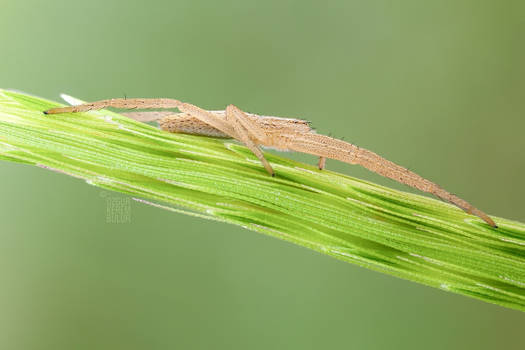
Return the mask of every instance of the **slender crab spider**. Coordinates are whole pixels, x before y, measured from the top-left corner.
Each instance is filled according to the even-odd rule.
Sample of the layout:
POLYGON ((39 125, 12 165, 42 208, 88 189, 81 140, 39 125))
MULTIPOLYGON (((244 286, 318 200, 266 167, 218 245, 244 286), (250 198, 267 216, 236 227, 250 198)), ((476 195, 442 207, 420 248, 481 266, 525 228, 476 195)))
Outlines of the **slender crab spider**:
POLYGON ((311 154, 319 157, 318 168, 324 170, 326 158, 334 159, 351 164, 357 164, 381 175, 425 192, 430 193, 445 201, 449 202, 469 213, 477 216, 493 227, 498 227, 489 216, 462 199, 450 193, 434 183, 368 150, 346 142, 323 135, 316 134, 310 127, 308 122, 301 120, 258 115, 247 113, 232 105, 221 111, 207 111, 196 106, 173 99, 157 98, 153 99, 109 99, 75 106, 49 109, 43 113, 48 114, 81 112, 109 107, 124 109, 171 109, 176 108, 182 113, 166 112, 133 112, 125 115, 140 121, 148 121, 159 120, 160 127, 165 131, 236 139, 248 147, 257 157, 270 175, 275 175, 271 166, 262 153, 260 146, 269 147, 279 150, 288 150, 311 154))

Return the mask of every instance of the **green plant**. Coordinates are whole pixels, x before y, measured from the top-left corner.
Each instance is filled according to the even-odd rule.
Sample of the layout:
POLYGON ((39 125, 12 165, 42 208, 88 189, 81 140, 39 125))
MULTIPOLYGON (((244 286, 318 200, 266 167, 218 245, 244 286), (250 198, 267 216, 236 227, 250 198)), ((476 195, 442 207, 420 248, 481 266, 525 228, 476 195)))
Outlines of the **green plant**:
POLYGON ((269 177, 256 158, 244 147, 230 141, 187 135, 165 133, 155 128, 108 111, 43 116, 42 111, 57 105, 52 102, 18 93, 0 90, 0 159, 36 165, 83 179, 93 185, 139 197, 140 201, 166 209, 200 217, 232 223, 304 246, 345 261, 403 278, 519 310, 525 310, 525 224, 495 217, 500 228, 493 229, 477 218, 466 214, 457 208, 437 200, 394 190, 329 171, 320 172, 314 167, 270 154, 266 155, 278 174, 276 178, 269 177))

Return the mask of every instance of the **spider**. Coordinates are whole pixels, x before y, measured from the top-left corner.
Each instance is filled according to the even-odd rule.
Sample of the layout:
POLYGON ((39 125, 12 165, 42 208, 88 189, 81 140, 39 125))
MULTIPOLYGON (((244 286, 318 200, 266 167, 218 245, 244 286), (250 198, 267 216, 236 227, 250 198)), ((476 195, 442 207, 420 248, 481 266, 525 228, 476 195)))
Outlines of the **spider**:
POLYGON ((434 195, 443 200, 453 204, 470 214, 476 215, 492 227, 497 228, 495 222, 486 214, 459 197, 445 190, 436 184, 370 151, 347 142, 323 135, 317 134, 310 127, 308 122, 303 120, 259 115, 244 112, 232 104, 222 111, 207 111, 196 106, 173 99, 161 98, 132 99, 108 99, 69 107, 55 108, 45 111, 44 114, 68 113, 81 112, 109 107, 124 109, 171 109, 176 108, 182 113, 166 112, 132 112, 124 115, 140 121, 159 120, 160 129, 170 132, 236 139, 248 147, 260 161, 270 175, 275 176, 274 170, 261 151, 260 146, 273 148, 279 150, 288 150, 311 154, 319 157, 318 168, 324 170, 327 157, 351 164, 358 164, 373 172, 420 190, 434 195))

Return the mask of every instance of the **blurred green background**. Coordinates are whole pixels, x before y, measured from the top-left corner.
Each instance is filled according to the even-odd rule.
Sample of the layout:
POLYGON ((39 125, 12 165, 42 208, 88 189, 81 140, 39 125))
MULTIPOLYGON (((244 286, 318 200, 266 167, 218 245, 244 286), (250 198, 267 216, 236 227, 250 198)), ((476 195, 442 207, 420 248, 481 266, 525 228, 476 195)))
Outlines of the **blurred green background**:
MULTIPOLYGON (((250 112, 309 119, 320 133, 329 133, 372 150, 423 175, 492 214, 524 221, 525 127, 525 3, 521 1, 250 1, 115 1, 3 0, 0 15, 0 85, 56 100, 62 91, 88 101, 113 97, 173 97, 215 110, 232 103, 250 112)), ((0 166, 0 349, 49 349, 286 348, 523 349, 525 314, 359 268, 297 246, 222 223, 209 222, 130 202, 125 196, 98 189, 79 180, 34 167, 3 162, 0 166), (129 223, 113 223, 108 214, 113 198, 128 204, 129 223)), ((328 168, 400 189, 409 189, 356 167, 328 160, 328 168)), ((315 163, 313 156, 288 154, 294 158, 315 163)))

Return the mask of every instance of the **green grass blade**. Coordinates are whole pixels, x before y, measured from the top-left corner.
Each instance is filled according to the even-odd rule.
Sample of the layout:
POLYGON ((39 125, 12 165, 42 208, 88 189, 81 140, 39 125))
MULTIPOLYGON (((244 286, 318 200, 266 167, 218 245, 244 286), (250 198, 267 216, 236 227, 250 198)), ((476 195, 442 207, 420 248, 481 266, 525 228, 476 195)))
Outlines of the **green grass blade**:
POLYGON ((470 216, 455 207, 434 199, 397 191, 329 171, 320 172, 315 167, 273 155, 266 154, 277 174, 275 178, 269 177, 257 159, 244 147, 233 142, 196 136, 165 133, 155 128, 108 111, 44 116, 41 111, 58 105, 52 102, 18 93, 0 90, 0 159, 37 165, 83 179, 90 184, 138 197, 140 201, 160 207, 197 216, 231 223, 295 243, 348 262, 434 287, 520 310, 525 310, 525 224, 494 217, 500 228, 494 230, 476 217, 470 216))

